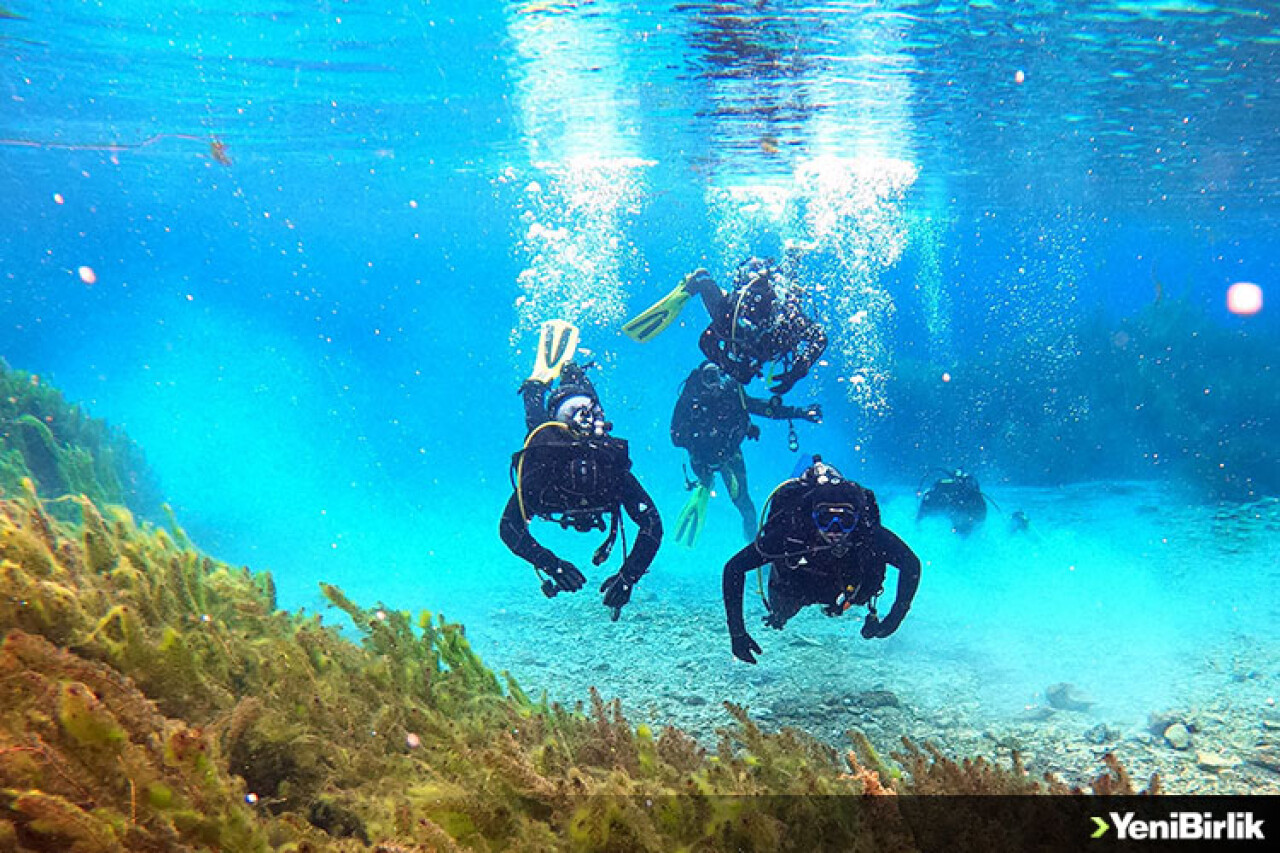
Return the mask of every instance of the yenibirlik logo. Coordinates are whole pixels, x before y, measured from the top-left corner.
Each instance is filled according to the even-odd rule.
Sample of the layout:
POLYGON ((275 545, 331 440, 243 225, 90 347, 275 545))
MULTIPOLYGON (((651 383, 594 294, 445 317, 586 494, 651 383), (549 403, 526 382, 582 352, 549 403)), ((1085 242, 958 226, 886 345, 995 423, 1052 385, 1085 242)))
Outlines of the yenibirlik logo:
MULTIPOLYGON (((1134 812, 1124 813, 1110 812, 1109 816, 1116 831, 1116 839, 1121 840, 1264 840, 1263 828, 1264 820, 1255 818, 1251 812, 1229 812, 1225 819, 1215 819, 1211 812, 1172 812, 1167 819, 1155 820, 1136 818, 1134 812)), ((1112 827, 1107 821, 1097 816, 1092 816, 1096 828, 1090 838, 1102 838, 1112 827)))

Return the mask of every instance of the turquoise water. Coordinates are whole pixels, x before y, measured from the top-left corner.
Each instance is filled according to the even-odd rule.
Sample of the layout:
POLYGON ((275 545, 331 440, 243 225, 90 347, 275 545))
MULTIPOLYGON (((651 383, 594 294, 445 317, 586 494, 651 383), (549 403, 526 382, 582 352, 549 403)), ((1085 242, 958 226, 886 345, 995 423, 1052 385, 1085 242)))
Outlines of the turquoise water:
MULTIPOLYGON (((1280 211, 1280 22, 1267 4, 1161 3, 680 3, 254 2, 231 12, 187 2, 54 3, 5 0, 0 26, 0 358, 50 381, 140 443, 184 525, 210 554, 274 572, 285 607, 323 608, 317 582, 337 582, 356 600, 435 610, 465 621, 483 656, 532 685, 573 700, 591 683, 645 715, 707 729, 722 698, 778 710, 791 696, 892 689, 918 713, 908 727, 949 737, 1010 723, 1055 682, 1073 682, 1097 701, 1092 717, 1139 738, 1152 711, 1227 703, 1239 728, 1213 735, 1226 752, 1276 694, 1277 521, 1280 468, 1274 449, 1280 394, 1275 306, 1245 317, 1226 310, 1228 286, 1252 281, 1274 302, 1280 211), (766 654, 756 670, 730 659, 719 602, 720 567, 740 545, 736 511, 719 497, 697 550, 666 544, 619 624, 610 623, 593 590, 548 601, 495 535, 523 425, 516 387, 529 370, 538 323, 559 315, 580 323, 606 408, 669 527, 685 498, 681 462, 666 433, 679 382, 693 365, 704 316, 696 304, 659 340, 640 347, 618 327, 698 265, 722 280, 747 254, 790 255, 833 345, 788 401, 821 401, 826 422, 796 425, 802 443, 878 492, 887 521, 926 562, 917 605, 893 639, 863 642, 853 622, 804 613, 781 634, 752 627, 766 654), (975 471, 999 510, 967 541, 913 521, 917 488, 928 471, 960 464, 975 471), (1010 536, 1004 520, 1016 508, 1032 517, 1032 537, 1010 536)), ((767 423, 745 452, 757 503, 795 467, 784 424, 767 423)), ((585 566, 595 538, 547 534, 554 547, 585 566)))

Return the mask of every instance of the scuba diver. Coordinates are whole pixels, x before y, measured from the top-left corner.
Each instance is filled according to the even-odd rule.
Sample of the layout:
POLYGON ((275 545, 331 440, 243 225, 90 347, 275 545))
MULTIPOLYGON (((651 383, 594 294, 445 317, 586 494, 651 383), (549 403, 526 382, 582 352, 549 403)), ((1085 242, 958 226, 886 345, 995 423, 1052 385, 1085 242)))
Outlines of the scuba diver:
POLYGON ((643 344, 653 339, 676 319, 686 302, 696 294, 701 297, 711 321, 698 343, 703 355, 744 386, 763 374, 766 362, 782 368, 782 372, 765 377, 772 394, 783 395, 804 377, 826 348, 827 335, 817 323, 804 314, 800 306, 800 290, 769 261, 753 257, 740 265, 735 273, 733 291, 727 294, 720 290, 706 270, 700 268, 687 275, 671 293, 623 326, 624 333, 643 344))
POLYGON ((804 419, 814 423, 821 422, 822 410, 819 404, 811 403, 804 407, 786 406, 778 396, 765 400, 747 395, 744 388, 714 363, 705 361, 691 372, 684 382, 672 416, 670 433, 673 444, 688 450, 691 466, 697 480, 689 485, 692 494, 677 519, 675 538, 690 548, 695 545, 702 528, 716 472, 720 473, 730 497, 742 516, 745 539, 752 540, 756 535, 757 511, 749 493, 741 445, 744 439, 758 439, 761 429, 750 422, 750 414, 778 420, 804 419))
POLYGON ((606 561, 620 537, 624 556, 620 570, 601 584, 604 604, 616 622, 636 583, 646 572, 658 550, 662 535, 661 519, 650 497, 632 473, 627 441, 612 436, 595 389, 582 367, 572 362, 579 331, 566 321, 553 320, 543 324, 534 372, 518 389, 523 396, 528 434, 522 449, 513 455, 511 471, 514 490, 500 521, 500 538, 514 554, 529 562, 542 580, 542 592, 548 597, 581 589, 587 579, 577 567, 538 543, 530 533, 530 520, 544 518, 580 532, 607 531, 607 536, 591 559, 597 567, 606 561), (640 527, 633 547, 628 554, 621 515, 623 511, 640 527))
POLYGON ((930 516, 943 516, 950 522, 952 531, 962 536, 968 536, 974 528, 985 520, 987 513, 987 500, 975 477, 958 468, 935 481, 931 487, 922 494, 917 513, 917 521, 930 516))
POLYGON ((1016 510, 1009 516, 1008 527, 1008 532, 1015 534, 1026 534, 1030 533, 1030 519, 1023 510, 1016 510))
POLYGON ((722 592, 734 657, 753 665, 761 649, 745 628, 742 606, 746 573, 770 563, 765 623, 778 630, 805 605, 822 604, 825 615, 837 617, 855 605, 869 608, 860 632, 867 639, 887 637, 894 633, 909 610, 919 584, 922 563, 913 551, 895 534, 881 525, 878 506, 873 492, 846 478, 815 454, 812 464, 798 477, 781 483, 769 500, 762 529, 756 539, 728 561, 723 569, 722 592), (881 621, 874 605, 882 592, 887 564, 897 567, 898 578, 894 601, 887 616, 881 621))

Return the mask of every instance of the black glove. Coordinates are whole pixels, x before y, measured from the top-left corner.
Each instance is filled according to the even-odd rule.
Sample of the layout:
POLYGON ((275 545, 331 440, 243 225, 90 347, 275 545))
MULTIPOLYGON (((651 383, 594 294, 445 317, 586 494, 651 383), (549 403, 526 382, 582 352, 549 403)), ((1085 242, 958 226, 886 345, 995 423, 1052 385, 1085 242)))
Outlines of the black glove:
POLYGON ((786 393, 795 385, 799 378, 798 376, 793 376, 791 371, 787 371, 779 376, 775 377, 775 383, 769 388, 773 394, 782 395, 786 393))
POLYGON ((621 608, 629 602, 633 588, 638 578, 632 576, 623 569, 603 582, 599 591, 604 594, 603 602, 605 606, 616 610, 621 608))
POLYGON ((745 632, 741 634, 731 634, 732 652, 735 657, 744 662, 750 664, 758 663, 753 654, 762 654, 762 650, 750 635, 745 632))
POLYGON ((549 386, 546 383, 530 378, 523 381, 517 390, 517 393, 521 395, 525 394, 530 388, 536 388, 544 390, 549 386))
POLYGON ((554 583, 559 591, 574 592, 582 588, 585 583, 586 578, 572 563, 557 558, 553 565, 538 567, 545 572, 554 583))
POLYGON ((682 284, 686 291, 692 293, 699 289, 710 285, 714 286, 714 282, 709 273, 705 268, 698 268, 684 277, 682 284))
POLYGON ((861 636, 866 639, 886 638, 896 631, 902 620, 902 616, 891 611, 887 618, 882 623, 874 613, 868 613, 861 629, 861 636))
POLYGON ((754 440, 758 440, 761 434, 760 427, 754 424, 749 424, 746 429, 745 436, 747 439, 754 440))
POLYGON ((823 413, 821 405, 817 403, 812 403, 803 409, 801 416, 806 420, 812 423, 820 423, 823 417, 823 413))

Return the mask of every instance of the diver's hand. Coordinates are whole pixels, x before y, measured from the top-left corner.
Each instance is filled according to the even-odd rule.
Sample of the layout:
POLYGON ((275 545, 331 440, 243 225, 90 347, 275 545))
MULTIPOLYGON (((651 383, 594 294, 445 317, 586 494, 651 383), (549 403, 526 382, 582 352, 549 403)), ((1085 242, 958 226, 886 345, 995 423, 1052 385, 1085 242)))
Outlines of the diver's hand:
POLYGON ((820 403, 812 403, 805 407, 802 416, 806 420, 812 423, 821 423, 823 416, 823 411, 820 403))
POLYGON ((756 659, 753 654, 762 654, 762 650, 748 633, 744 632, 740 634, 731 634, 732 652, 735 657, 748 664, 757 664, 756 659))
POLYGON ((624 570, 620 570, 618 573, 606 579, 600 587, 600 592, 604 594, 603 602, 606 607, 618 609, 624 606, 629 602, 633 588, 637 579, 631 577, 624 570))
POLYGON ((883 622, 874 614, 868 612, 861 630, 862 637, 866 639, 887 638, 897 630, 902 620, 902 616, 896 615, 891 611, 888 617, 883 622))
POLYGON ((761 434, 761 430, 759 426, 755 424, 749 424, 746 429, 745 436, 747 439, 754 440, 758 440, 761 434))
POLYGON ((543 391, 548 387, 547 383, 532 378, 528 378, 523 381, 516 392, 521 395, 532 389, 543 391))
POLYGON ((705 268, 698 268, 686 275, 682 282, 682 284, 687 291, 692 293, 697 291, 700 287, 714 286, 714 282, 709 273, 705 268))
POLYGON ((572 563, 558 558, 553 565, 539 567, 546 573, 560 591, 574 592, 582 588, 585 583, 586 578, 572 563))
POLYGON ((794 376, 790 370, 776 377, 774 384, 770 387, 770 391, 774 394, 779 395, 783 395, 793 388, 800 377, 794 376))

